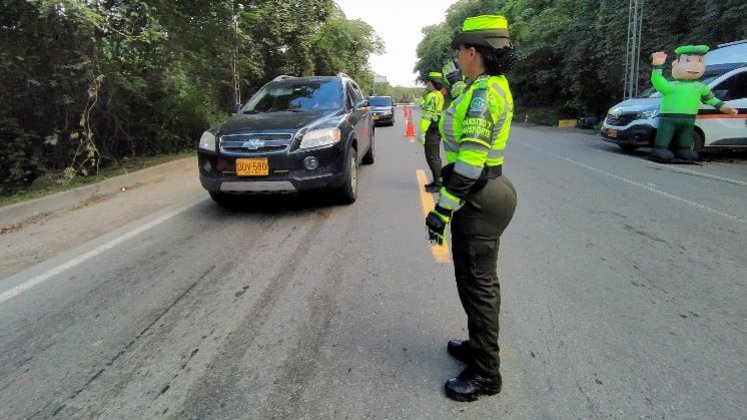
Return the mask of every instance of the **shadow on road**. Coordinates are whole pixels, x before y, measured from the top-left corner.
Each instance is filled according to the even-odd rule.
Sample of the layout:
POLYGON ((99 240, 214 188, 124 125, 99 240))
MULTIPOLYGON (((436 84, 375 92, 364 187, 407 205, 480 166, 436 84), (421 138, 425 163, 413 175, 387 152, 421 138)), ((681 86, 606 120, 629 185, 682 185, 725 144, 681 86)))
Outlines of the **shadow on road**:
POLYGON ((711 151, 705 151, 701 153, 701 161, 710 162, 739 163, 747 163, 747 150, 732 151, 724 150, 715 150, 711 151))
MULTIPOLYGON (((713 149, 700 152, 700 162, 740 163, 747 163, 747 150, 726 150, 713 149)), ((604 143, 593 143, 591 147, 616 154, 644 159, 646 160, 651 148, 642 148, 631 151, 624 151, 617 146, 606 142, 604 143)))
POLYGON ((215 207, 219 212, 235 214, 261 214, 274 215, 298 213, 306 213, 327 208, 342 206, 337 198, 333 193, 321 192, 306 193, 287 195, 238 195, 229 197, 225 202, 217 203, 211 200, 207 200, 209 204, 215 207))

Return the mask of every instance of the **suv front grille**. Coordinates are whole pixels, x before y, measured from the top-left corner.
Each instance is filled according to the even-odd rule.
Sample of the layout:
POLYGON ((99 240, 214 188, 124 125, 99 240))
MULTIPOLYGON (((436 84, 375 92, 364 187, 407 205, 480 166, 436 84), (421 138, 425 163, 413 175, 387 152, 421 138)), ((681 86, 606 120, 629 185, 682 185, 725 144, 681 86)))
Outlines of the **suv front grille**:
POLYGON ((622 113, 616 117, 608 114, 606 119, 606 123, 610 125, 617 126, 623 126, 627 125, 638 118, 638 113, 637 112, 633 113, 622 113))
POLYGON ((220 136, 219 146, 221 153, 234 156, 241 156, 284 151, 289 147, 293 135, 289 133, 243 133, 241 134, 233 134, 220 136))

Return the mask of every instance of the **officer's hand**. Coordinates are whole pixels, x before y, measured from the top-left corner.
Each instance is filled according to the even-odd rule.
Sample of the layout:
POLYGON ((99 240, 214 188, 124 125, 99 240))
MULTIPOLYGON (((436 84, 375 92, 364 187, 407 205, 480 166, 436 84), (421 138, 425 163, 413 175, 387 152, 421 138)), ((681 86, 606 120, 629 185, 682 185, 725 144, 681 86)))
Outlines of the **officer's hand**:
POLYGON ((425 141, 425 132, 418 130, 417 132, 416 139, 417 143, 422 146, 424 145, 425 141))
POLYGON ((652 65, 656 66, 657 65, 662 65, 666 62, 667 55, 665 52, 659 51, 660 52, 655 52, 651 54, 652 58, 652 65))
POLYGON ((445 238, 445 230, 449 223, 453 213, 453 211, 445 209, 437 205, 426 217, 425 222, 428 231, 429 241, 438 245, 443 245, 445 238))

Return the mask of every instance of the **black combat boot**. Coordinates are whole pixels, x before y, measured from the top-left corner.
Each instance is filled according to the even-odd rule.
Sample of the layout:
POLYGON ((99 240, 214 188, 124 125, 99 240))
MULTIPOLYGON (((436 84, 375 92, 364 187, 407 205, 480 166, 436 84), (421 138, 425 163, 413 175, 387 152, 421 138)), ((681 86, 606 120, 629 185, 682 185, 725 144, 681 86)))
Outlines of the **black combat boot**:
POLYGON ((445 391, 447 396, 455 401, 469 402, 477 400, 480 395, 494 395, 499 393, 502 388, 502 379, 499 373, 496 377, 489 377, 483 376, 474 371, 472 368, 468 367, 458 377, 448 380, 445 384, 445 391))
POLYGON ((447 351, 452 357, 465 363, 469 363, 471 359, 470 345, 469 341, 455 340, 450 340, 447 344, 447 351))

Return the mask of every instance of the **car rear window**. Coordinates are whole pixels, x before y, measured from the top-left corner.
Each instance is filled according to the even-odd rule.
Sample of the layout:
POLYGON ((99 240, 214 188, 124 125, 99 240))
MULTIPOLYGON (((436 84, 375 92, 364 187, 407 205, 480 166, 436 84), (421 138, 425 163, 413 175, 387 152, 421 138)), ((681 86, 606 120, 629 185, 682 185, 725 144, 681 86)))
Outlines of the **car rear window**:
POLYGON ((392 101, 391 97, 369 97, 369 104, 372 106, 390 106, 392 105, 392 101))
POLYGON ((254 95, 244 108, 244 112, 254 111, 259 112, 294 111, 317 110, 332 110, 341 108, 342 100, 342 85, 339 80, 319 81, 307 81, 285 81, 269 84, 254 95))

